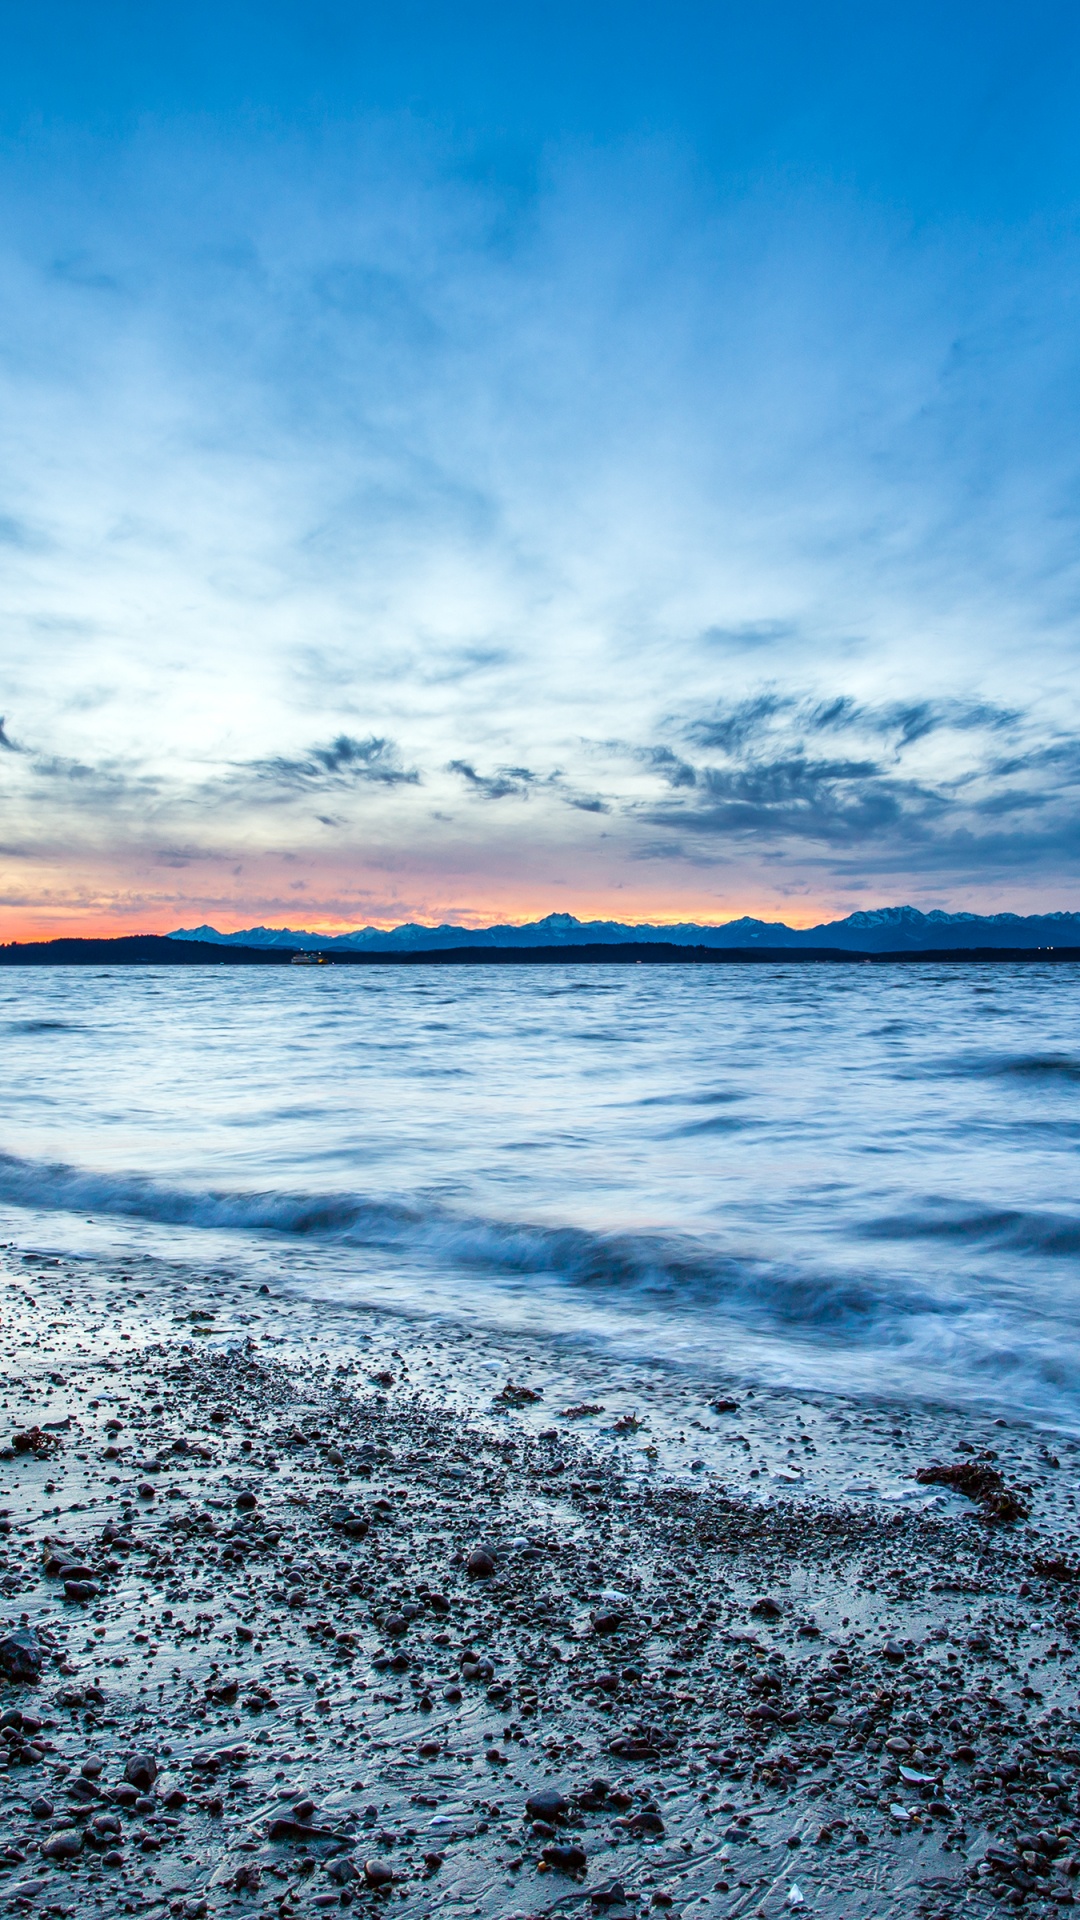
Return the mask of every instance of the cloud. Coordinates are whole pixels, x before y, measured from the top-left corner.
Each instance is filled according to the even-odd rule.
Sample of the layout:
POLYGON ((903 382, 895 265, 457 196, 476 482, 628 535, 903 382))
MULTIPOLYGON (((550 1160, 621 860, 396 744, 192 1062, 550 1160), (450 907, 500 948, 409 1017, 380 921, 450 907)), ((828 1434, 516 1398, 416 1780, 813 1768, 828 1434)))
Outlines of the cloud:
POLYGON ((530 788, 537 777, 532 771, 523 767, 505 767, 498 769, 494 775, 485 776, 477 773, 473 765, 467 761, 456 759, 448 764, 447 771, 458 775, 473 793, 486 800, 498 800, 509 797, 528 798, 530 788))
POLYGON ((672 788, 693 787, 697 784, 697 774, 694 768, 667 746, 653 746, 637 750, 644 763, 660 773, 672 788))
POLYGON ((19 745, 10 739, 6 732, 6 726, 4 717, 0 715, 0 749, 13 753, 20 753, 24 751, 19 745))
POLYGON ((371 736, 362 741, 342 733, 326 745, 315 745, 296 758, 282 755, 244 762, 238 771, 245 780, 280 791, 313 792, 346 789, 369 783, 384 786, 417 785, 420 780, 419 771, 402 767, 396 743, 384 737, 371 736))
POLYGON ((843 693, 827 696, 766 688, 672 724, 699 752, 692 767, 664 748, 640 749, 639 758, 677 792, 668 802, 629 802, 634 819, 680 836, 668 844, 670 858, 697 859, 701 841, 755 846, 760 852, 803 849, 798 858, 840 862, 849 875, 855 855, 871 870, 943 871, 954 858, 965 874, 1059 858, 1080 816, 1080 741, 1070 736, 1047 739, 1047 722, 1015 706, 957 696, 874 703, 843 693), (863 754, 825 755, 811 751, 806 743, 832 734, 865 745, 863 754), (1007 734, 1016 750, 1003 755, 1000 742, 1007 734), (1009 821, 1013 851, 1002 826, 1009 821))

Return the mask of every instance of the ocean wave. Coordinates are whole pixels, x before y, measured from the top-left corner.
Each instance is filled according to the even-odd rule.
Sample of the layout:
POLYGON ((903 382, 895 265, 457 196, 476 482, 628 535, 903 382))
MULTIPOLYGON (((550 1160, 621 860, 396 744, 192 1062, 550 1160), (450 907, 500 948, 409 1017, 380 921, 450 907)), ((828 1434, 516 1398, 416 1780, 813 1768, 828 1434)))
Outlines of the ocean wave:
POLYGON ((959 1242, 1045 1256, 1070 1257, 1080 1251, 1080 1219, 1066 1214, 1014 1208, 966 1207, 955 1203, 930 1201, 920 1207, 862 1222, 858 1230, 860 1237, 880 1241, 933 1240, 959 1242))
POLYGON ((0 1154, 0 1203, 49 1211, 131 1219, 184 1228, 238 1231, 384 1252, 510 1282, 542 1280, 604 1296, 617 1309, 628 1303, 691 1312, 708 1307, 747 1324, 762 1322, 803 1330, 824 1341, 880 1339, 905 1316, 935 1317, 956 1311, 956 1304, 913 1282, 898 1296, 895 1278, 812 1271, 729 1252, 691 1236, 640 1232, 602 1233, 582 1227, 496 1219, 458 1213, 437 1202, 406 1202, 343 1194, 200 1190, 167 1185, 143 1175, 98 1172, 0 1154))
POLYGON ((32 1035, 56 1032, 78 1031, 77 1024, 60 1019, 50 1018, 40 1018, 8 1022, 4 1030, 11 1035, 32 1035))
POLYGON ((1041 1089, 1061 1085, 1080 1084, 1080 1059, 1071 1054, 1058 1052, 1007 1054, 977 1052, 960 1055, 950 1055, 902 1070, 899 1077, 910 1078, 941 1077, 952 1080, 977 1079, 998 1080, 1025 1083, 1041 1089))

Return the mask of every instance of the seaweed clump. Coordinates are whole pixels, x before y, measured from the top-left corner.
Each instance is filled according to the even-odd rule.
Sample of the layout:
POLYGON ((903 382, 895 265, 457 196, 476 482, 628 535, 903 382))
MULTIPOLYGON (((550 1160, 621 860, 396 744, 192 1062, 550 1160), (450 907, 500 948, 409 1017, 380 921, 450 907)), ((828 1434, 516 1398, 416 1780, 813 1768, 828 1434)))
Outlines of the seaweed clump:
POLYGON ((1017 1490, 1008 1488, 999 1470, 982 1462, 965 1461, 950 1465, 935 1464, 918 1470, 915 1477, 920 1484, 937 1484, 951 1487, 977 1504, 987 1519, 1008 1524, 1028 1516, 1030 1509, 1017 1490))

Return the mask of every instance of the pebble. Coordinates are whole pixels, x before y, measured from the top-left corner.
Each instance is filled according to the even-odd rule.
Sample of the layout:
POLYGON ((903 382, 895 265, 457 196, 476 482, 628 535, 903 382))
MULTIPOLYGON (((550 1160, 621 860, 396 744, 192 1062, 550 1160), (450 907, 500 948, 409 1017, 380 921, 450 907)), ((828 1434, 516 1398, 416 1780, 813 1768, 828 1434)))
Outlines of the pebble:
POLYGON ((0 1640, 0 1671, 6 1679, 17 1683, 37 1680, 40 1676, 43 1662, 43 1652, 37 1635, 32 1628, 21 1627, 4 1635, 0 1640))
POLYGON ((74 1858, 81 1853, 83 1846, 83 1833, 77 1828, 59 1829, 43 1843, 41 1851, 44 1857, 55 1860, 65 1860, 74 1858))
POLYGON ((553 1823, 564 1817, 569 1810, 569 1803, 565 1795, 555 1788, 543 1788, 529 1795, 526 1801, 526 1812, 534 1820, 553 1823))
POLYGON ((148 1794, 158 1776, 157 1760, 150 1753, 132 1753, 126 1760, 124 1772, 125 1781, 143 1794, 148 1794))

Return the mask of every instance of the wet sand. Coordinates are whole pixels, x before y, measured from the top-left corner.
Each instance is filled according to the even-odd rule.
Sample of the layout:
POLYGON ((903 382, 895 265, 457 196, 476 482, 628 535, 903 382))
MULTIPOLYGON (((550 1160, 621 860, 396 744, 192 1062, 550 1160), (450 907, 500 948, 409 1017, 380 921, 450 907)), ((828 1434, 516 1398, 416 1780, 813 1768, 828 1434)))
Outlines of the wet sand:
POLYGON ((304 1913, 347 1907, 406 1914, 818 1914, 860 1920, 1071 1905, 1080 1858, 1080 1716, 1072 1664, 1080 1631, 1075 1442, 981 1415, 770 1391, 433 1321, 319 1307, 147 1257, 123 1267, 14 1246, 0 1254, 3 1293, 0 1491, 0 1694, 0 1910, 54 1915, 304 1913), (980 1464, 1027 1512, 1009 1524, 919 1471, 980 1464))

